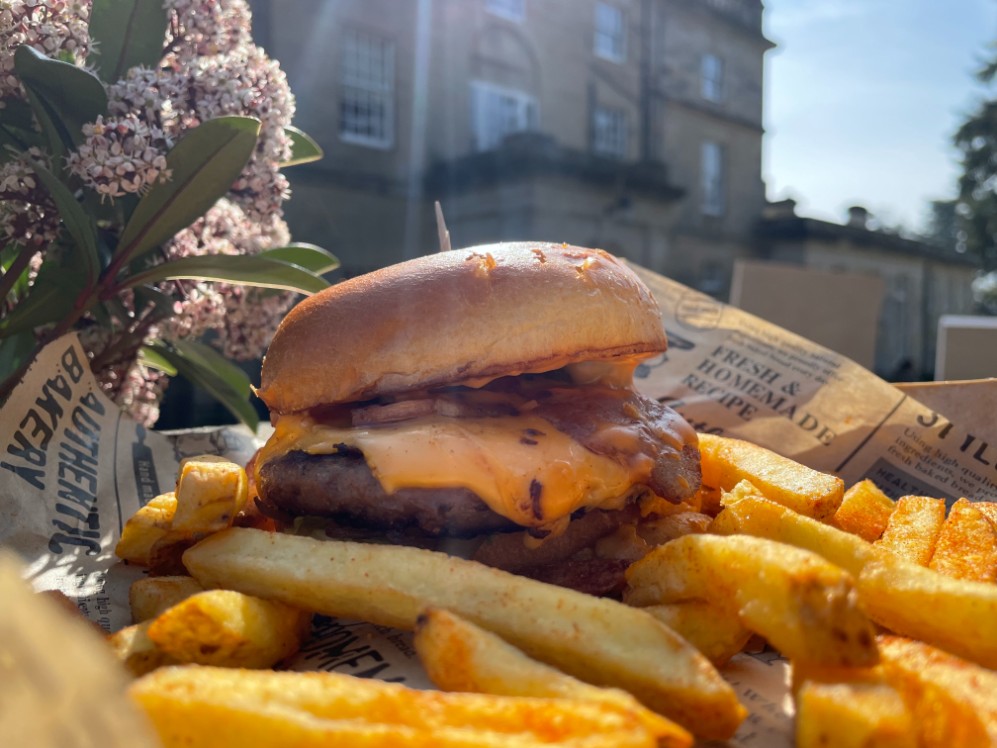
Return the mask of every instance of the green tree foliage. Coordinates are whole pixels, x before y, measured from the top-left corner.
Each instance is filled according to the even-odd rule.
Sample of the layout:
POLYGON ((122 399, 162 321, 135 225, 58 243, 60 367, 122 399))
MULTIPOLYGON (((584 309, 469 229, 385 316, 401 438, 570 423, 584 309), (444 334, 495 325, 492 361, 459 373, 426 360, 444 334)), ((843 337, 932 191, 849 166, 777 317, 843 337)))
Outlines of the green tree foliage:
POLYGON ((965 236, 960 226, 957 210, 958 200, 932 200, 929 205, 929 211, 923 238, 935 246, 948 250, 960 252, 965 251, 965 236))
POLYGON ((988 88, 989 96, 979 104, 978 109, 961 125, 954 138, 955 144, 962 154, 962 174, 959 180, 959 194, 956 209, 959 218, 960 230, 965 238, 965 249, 980 257, 984 270, 997 270, 997 94, 994 89, 997 82, 997 56, 976 75, 988 88))

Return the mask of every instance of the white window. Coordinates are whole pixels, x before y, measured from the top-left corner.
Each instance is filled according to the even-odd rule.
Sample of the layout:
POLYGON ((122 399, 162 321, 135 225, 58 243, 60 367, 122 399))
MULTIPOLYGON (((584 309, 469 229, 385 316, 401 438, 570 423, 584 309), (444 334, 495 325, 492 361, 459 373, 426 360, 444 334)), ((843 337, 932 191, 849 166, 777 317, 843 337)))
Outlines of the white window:
POLYGON ((524 20, 525 16, 525 0, 486 0, 486 9, 493 14, 513 21, 520 22, 524 20))
POLYGON ((723 99, 724 87, 724 64, 721 58, 712 54, 704 54, 701 60, 701 94, 703 98, 713 102, 719 102, 723 99))
POLYGON ((475 150, 482 151, 492 149, 500 145, 504 138, 512 133, 535 129, 537 122, 537 108, 535 98, 525 92, 482 82, 473 82, 472 87, 472 121, 475 150))
POLYGON ((702 213, 711 216, 722 216, 725 211, 725 155, 723 147, 718 143, 711 141, 706 141, 702 143, 701 156, 701 171, 702 213))
POLYGON ((594 47, 595 55, 616 62, 624 62, 626 54, 625 44, 626 38, 625 19, 623 10, 617 6, 604 2, 597 2, 595 9, 595 26, 594 47))
POLYGON ((625 158, 627 151, 627 118, 625 110, 613 108, 596 107, 593 114, 593 151, 597 154, 617 158, 625 158))
POLYGON ((345 35, 341 64, 341 90, 339 110, 339 127, 340 137, 347 142, 384 148, 390 147, 393 143, 394 131, 394 46, 392 42, 354 30, 348 30, 345 35))

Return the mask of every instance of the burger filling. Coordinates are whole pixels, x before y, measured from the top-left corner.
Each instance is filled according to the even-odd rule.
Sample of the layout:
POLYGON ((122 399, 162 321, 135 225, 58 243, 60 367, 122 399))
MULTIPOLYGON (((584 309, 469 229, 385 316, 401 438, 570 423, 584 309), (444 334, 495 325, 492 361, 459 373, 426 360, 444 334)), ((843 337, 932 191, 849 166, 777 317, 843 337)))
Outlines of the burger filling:
POLYGON ((274 435, 258 457, 260 490, 265 500, 293 513, 324 515, 362 525, 410 525, 433 535, 466 534, 509 526, 532 528, 540 536, 563 525, 573 514, 589 508, 620 509, 637 495, 649 493, 677 502, 689 497, 699 488, 699 456, 694 432, 677 413, 630 388, 632 365, 571 367, 548 374, 499 378, 480 387, 454 387, 346 407, 280 416, 274 435))

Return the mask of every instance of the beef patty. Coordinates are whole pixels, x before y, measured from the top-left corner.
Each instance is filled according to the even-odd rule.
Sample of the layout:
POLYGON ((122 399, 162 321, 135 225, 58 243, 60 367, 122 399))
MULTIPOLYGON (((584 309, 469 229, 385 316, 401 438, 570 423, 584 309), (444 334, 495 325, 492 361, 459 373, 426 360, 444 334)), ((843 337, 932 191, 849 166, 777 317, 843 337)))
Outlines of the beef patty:
POLYGON ((465 488, 403 488, 388 495, 373 474, 359 451, 346 449, 334 454, 311 455, 300 451, 293 451, 260 467, 257 487, 268 503, 291 515, 321 516, 348 526, 402 532, 414 529, 431 536, 470 536, 495 531, 517 529, 515 523, 495 513, 474 493, 465 488))
MULTIPOLYGON (((291 515, 321 516, 348 526, 400 532, 412 530, 432 536, 469 536, 516 528, 512 522, 494 513, 476 494, 466 488, 404 488, 388 494, 367 465, 360 450, 339 444, 337 453, 313 455, 294 450, 260 467, 258 489, 266 502, 291 515)), ((635 393, 600 387, 569 388, 550 386, 517 393, 532 412, 591 451, 623 463, 640 453, 654 462, 645 486, 635 486, 635 495, 649 490, 676 503, 692 495, 700 486, 700 456, 696 446, 674 447, 674 425, 677 414, 662 404, 635 393), (605 438, 617 426, 626 426, 628 438, 619 441, 605 438)), ((457 402, 457 415, 481 416, 480 408, 457 402)), ((447 407, 454 408, 453 393, 447 394, 447 407)))

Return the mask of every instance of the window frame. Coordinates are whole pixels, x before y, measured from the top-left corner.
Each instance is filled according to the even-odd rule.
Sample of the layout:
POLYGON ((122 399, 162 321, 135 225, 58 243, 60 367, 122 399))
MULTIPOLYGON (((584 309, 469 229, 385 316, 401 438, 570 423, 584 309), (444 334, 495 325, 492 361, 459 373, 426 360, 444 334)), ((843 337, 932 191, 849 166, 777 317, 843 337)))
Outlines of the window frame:
POLYGON ((526 91, 482 80, 470 80, 471 132, 474 140, 473 150, 478 153, 496 149, 508 135, 519 132, 527 132, 537 128, 539 121, 539 105, 536 97, 526 91), (480 96, 485 94, 513 101, 516 107, 516 118, 522 126, 512 129, 507 129, 501 126, 489 126, 486 132, 483 126, 484 122, 483 117, 487 116, 480 104, 480 96))
POLYGON ((487 12, 498 17, 514 22, 521 23, 525 20, 525 6, 526 0, 485 0, 485 8, 487 12))
POLYGON ((342 142, 385 150, 395 146, 395 98, 396 58, 394 40, 356 28, 347 28, 344 32, 339 74, 338 136, 342 142), (356 131, 356 127, 346 129, 349 121, 343 112, 348 101, 362 102, 365 94, 368 104, 378 98, 382 99, 381 135, 371 135, 356 131), (368 48, 366 64, 370 73, 373 55, 369 52, 374 44, 380 45, 381 80, 376 80, 371 76, 364 77, 359 71, 364 67, 360 60, 362 54, 360 44, 366 44, 368 48), (353 62, 351 71, 351 49, 353 62))
POLYGON ((627 159, 629 146, 629 119, 627 110, 619 107, 610 107, 597 105, 593 108, 592 117, 592 152, 599 156, 621 160, 627 159), (605 128, 600 128, 600 120, 611 127, 605 128))
POLYGON ((701 56, 700 71, 701 84, 700 93, 703 99, 715 103, 720 103, 724 101, 725 93, 725 63, 723 58, 713 53, 706 53, 701 56))
POLYGON ((617 63, 624 63, 627 58, 627 18, 626 11, 621 7, 613 3, 602 0, 597 0, 594 9, 594 22, 593 51, 596 56, 602 59, 617 63), (613 24, 615 28, 605 28, 601 22, 606 19, 603 13, 614 13, 619 25, 613 24))
POLYGON ((700 154, 700 208, 703 215, 713 217, 723 217, 727 210, 726 190, 727 174, 727 153, 723 145, 717 141, 711 140, 705 140, 701 143, 700 154))

